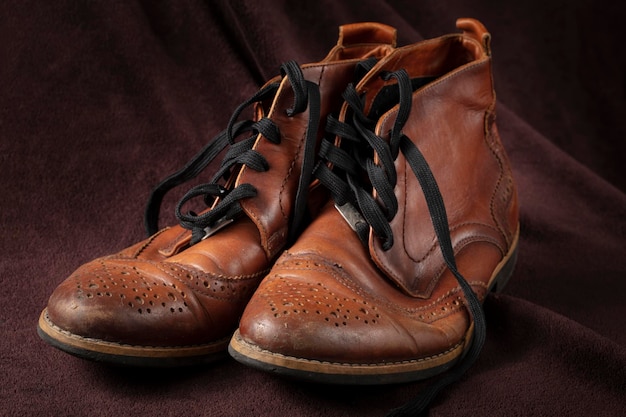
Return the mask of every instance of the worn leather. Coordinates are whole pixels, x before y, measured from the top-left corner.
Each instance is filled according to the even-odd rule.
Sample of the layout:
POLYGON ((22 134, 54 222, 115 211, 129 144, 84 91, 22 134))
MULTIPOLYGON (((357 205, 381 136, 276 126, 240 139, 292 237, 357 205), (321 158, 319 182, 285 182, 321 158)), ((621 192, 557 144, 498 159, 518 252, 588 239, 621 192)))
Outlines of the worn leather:
MULTIPOLYGON (((394 163, 398 179, 394 192, 399 204, 398 212, 390 223, 395 243, 389 250, 383 250, 381 240, 370 231, 369 245, 364 245, 331 202, 302 234, 297 242, 279 258, 250 301, 242 317, 239 330, 231 345, 238 354, 279 366, 305 369, 307 377, 312 373, 341 373, 357 365, 377 365, 359 369, 358 374, 376 373, 378 365, 421 363, 443 355, 466 343, 471 323, 465 307, 462 290, 444 262, 421 187, 401 152, 394 163)), ((383 81, 381 72, 405 68, 411 77, 439 77, 413 93, 411 113, 403 131, 423 153, 437 182, 445 203, 457 266, 482 301, 505 257, 511 256, 518 228, 518 205, 512 173, 495 125, 495 94, 493 88, 489 34, 481 23, 471 19, 460 19, 456 25, 462 32, 399 48, 382 60, 356 87, 370 109, 382 87, 395 81, 383 81)), ((376 134, 387 139, 399 110, 396 105, 377 120, 376 134)))
MULTIPOLYGON (((178 225, 164 229, 149 238, 114 255, 97 259, 82 266, 56 288, 49 300, 46 314, 47 326, 81 338, 81 349, 89 341, 104 341, 123 346, 162 346, 175 348, 215 343, 230 337, 249 298, 285 246, 289 222, 293 209, 293 200, 301 170, 303 141, 309 118, 309 110, 289 118, 286 112, 293 104, 293 93, 288 79, 284 79, 269 109, 259 103, 256 109, 258 118, 265 115, 273 120, 281 133, 281 144, 274 144, 259 135, 253 148, 265 157, 270 167, 269 171, 260 173, 242 167, 235 183, 250 183, 258 190, 258 196, 242 202, 244 213, 231 224, 205 240, 189 247, 190 232, 178 225)), ((302 66, 304 77, 320 86, 321 102, 319 141, 323 133, 323 123, 328 113, 341 105, 340 95, 353 77, 356 63, 369 56, 382 57, 395 47, 395 29, 374 22, 341 26, 339 41, 323 61, 302 66)))

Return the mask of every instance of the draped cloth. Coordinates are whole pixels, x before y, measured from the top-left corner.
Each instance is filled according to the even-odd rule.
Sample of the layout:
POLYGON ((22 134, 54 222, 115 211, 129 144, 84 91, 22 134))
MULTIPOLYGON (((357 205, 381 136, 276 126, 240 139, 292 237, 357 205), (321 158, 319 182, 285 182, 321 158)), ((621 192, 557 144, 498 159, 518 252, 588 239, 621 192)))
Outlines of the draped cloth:
MULTIPOLYGON (((521 228, 518 265, 504 293, 486 298, 487 341, 479 360, 461 380, 441 393, 430 409, 431 416, 626 416, 626 193, 626 55, 622 43, 626 36, 621 3, 603 0, 559 1, 408 1, 404 0, 314 1, 112 1, 108 2, 7 0, 0 5, 0 414, 8 416, 153 415, 182 416, 379 416, 411 399, 425 382, 365 387, 316 385, 286 380, 250 369, 228 358, 210 366, 165 370, 115 368, 80 360, 47 346, 35 333, 38 316, 54 288, 82 263, 122 249, 144 238, 142 213, 151 188, 180 167, 215 134, 224 129, 232 110, 275 74, 283 61, 316 62, 336 43, 339 24, 374 20, 397 27, 400 46, 456 31, 454 23, 459 16, 480 19, 492 34, 494 79, 498 100, 498 127, 513 167, 520 198, 521 228)), ((165 198, 161 224, 174 223, 173 207, 185 189, 165 198)))

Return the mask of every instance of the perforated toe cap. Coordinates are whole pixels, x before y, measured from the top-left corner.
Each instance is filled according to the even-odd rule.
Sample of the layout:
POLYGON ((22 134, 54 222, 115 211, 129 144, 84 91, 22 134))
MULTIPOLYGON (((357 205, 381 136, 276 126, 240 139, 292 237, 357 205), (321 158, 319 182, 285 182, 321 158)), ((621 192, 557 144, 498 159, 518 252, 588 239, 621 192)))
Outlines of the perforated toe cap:
POLYGON ((383 361, 399 361, 425 357, 438 352, 442 343, 454 346, 460 340, 453 340, 439 327, 418 319, 416 314, 404 313, 412 317, 406 317, 378 300, 370 298, 367 294, 360 294, 339 283, 332 275, 332 266, 325 266, 319 263, 301 260, 276 268, 277 272, 264 280, 247 307, 242 318, 239 331, 243 340, 261 349, 282 355, 312 360, 347 363, 379 363, 383 361))
POLYGON ((47 309, 49 320, 60 329, 82 337, 134 345, 180 345, 201 343, 208 337, 206 329, 211 329, 211 318, 204 310, 193 293, 184 285, 165 272, 162 264, 132 259, 101 258, 84 265, 77 270, 60 285, 56 289, 50 297, 47 309))

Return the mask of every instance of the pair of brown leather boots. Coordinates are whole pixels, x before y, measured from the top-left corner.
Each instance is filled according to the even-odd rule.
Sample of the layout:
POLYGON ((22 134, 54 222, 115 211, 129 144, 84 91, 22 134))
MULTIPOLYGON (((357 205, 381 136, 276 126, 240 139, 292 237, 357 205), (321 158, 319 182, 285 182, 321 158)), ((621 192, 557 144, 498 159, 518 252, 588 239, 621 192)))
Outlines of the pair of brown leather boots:
POLYGON ((381 384, 416 380, 438 374, 459 363, 462 372, 476 358, 484 341, 485 327, 481 304, 489 290, 502 288, 514 268, 519 233, 517 200, 511 170, 495 126, 495 97, 491 74, 490 35, 478 20, 458 19, 460 32, 397 48, 395 29, 375 22, 341 26, 338 43, 323 61, 299 66, 291 61, 250 99, 237 108, 226 128, 185 167, 165 180, 154 190, 147 213, 148 239, 111 256, 100 258, 81 266, 55 290, 39 320, 38 332, 46 342, 74 355, 100 361, 143 366, 179 366, 214 360, 228 351, 236 360, 260 369, 321 382, 352 384, 381 384), (175 210, 181 224, 157 231, 158 208, 166 191, 197 175, 219 155, 224 157, 211 182, 192 188, 175 210), (247 106, 253 106, 253 120, 238 120, 247 106), (186 209, 202 200, 199 213, 186 209))

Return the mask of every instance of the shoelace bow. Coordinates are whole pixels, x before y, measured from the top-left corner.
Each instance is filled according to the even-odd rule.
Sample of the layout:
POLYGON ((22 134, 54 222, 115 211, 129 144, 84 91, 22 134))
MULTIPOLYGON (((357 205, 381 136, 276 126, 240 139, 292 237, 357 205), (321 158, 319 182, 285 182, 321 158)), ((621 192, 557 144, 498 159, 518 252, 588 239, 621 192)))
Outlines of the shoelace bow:
MULTIPOLYGON (((168 177, 155 187, 149 198, 144 218, 147 234, 152 235, 158 231, 158 219, 161 205, 164 197, 171 189, 196 177, 209 165, 222 150, 229 146, 220 167, 208 183, 198 185, 190 189, 182 198, 176 206, 175 213, 182 227, 192 231, 192 245, 209 236, 223 226, 232 221, 242 210, 240 200, 257 196, 257 190, 252 184, 242 183, 233 188, 228 188, 233 173, 238 172, 239 167, 244 166, 259 172, 265 172, 270 168, 266 158, 253 148, 258 135, 275 144, 279 144, 281 140, 280 130, 271 119, 264 117, 257 121, 248 120, 238 121, 243 110, 254 103, 273 98, 278 90, 280 83, 276 82, 267 85, 237 107, 230 118, 226 129, 215 137, 181 169, 168 177), (199 214, 192 211, 183 212, 182 208, 188 201, 201 196, 209 210, 199 214), (252 133, 248 138, 235 140, 246 132, 252 133)), ((294 95, 294 106, 286 111, 290 117, 309 109, 309 120, 304 144, 302 169, 297 190, 293 216, 290 222, 290 239, 294 239, 303 222, 309 185, 314 167, 314 155, 320 116, 320 99, 319 86, 305 79, 300 66, 292 60, 281 65, 281 76, 289 79, 294 95)))
POLYGON ((446 265, 454 275, 462 289, 466 300, 466 306, 474 323, 474 333, 470 347, 461 362, 430 385, 426 386, 419 395, 408 403, 391 411, 388 416, 415 416, 424 411, 441 390, 459 379, 474 363, 483 347, 486 336, 486 325, 481 303, 468 283, 458 270, 456 265, 445 207, 439 188, 427 162, 419 149, 402 131, 411 111, 412 95, 411 79, 405 70, 381 74, 384 80, 397 79, 399 93, 399 110, 388 142, 374 133, 375 123, 364 114, 364 102, 351 84, 343 95, 352 113, 348 123, 342 122, 333 117, 329 117, 326 131, 341 138, 340 148, 325 138, 321 145, 320 154, 322 161, 316 166, 315 175, 330 191, 337 207, 343 215, 347 206, 351 225, 366 246, 368 241, 370 225, 376 236, 383 241, 383 249, 388 250, 393 244, 393 234, 389 223, 397 213, 398 203, 393 191, 396 184, 395 158, 402 152, 419 182, 425 196, 430 216, 446 265), (372 190, 376 191, 379 202, 372 197, 372 190), (378 164, 373 159, 374 151, 378 157, 378 164), (363 168, 367 174, 367 179, 364 183, 363 168), (324 160, 332 164, 332 169, 328 167, 324 160))

